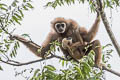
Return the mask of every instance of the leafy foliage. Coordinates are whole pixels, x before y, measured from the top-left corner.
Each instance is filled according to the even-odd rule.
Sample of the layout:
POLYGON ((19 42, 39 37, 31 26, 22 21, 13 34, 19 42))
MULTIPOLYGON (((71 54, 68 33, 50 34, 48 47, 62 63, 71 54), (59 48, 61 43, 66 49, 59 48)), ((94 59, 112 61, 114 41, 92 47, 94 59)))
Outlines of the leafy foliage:
MULTIPOLYGON (((71 63, 70 63, 71 65, 66 65, 69 66, 67 69, 63 69, 57 70, 54 66, 50 65, 47 65, 42 68, 44 69, 39 70, 41 69, 36 69, 36 72, 35 70, 33 77, 29 80, 101 80, 101 79, 103 76, 103 72, 100 70, 96 68, 93 68, 94 63, 93 59, 94 61, 94 55, 92 52, 87 56, 86 56, 81 59, 79 64, 75 62, 71 61, 71 63)), ((105 56, 107 56, 106 54, 105 56)))
MULTIPOLYGON (((8 34, 8 26, 11 26, 11 24, 15 25, 15 23, 16 23, 20 24, 20 22, 24 16, 23 11, 24 10, 29 9, 33 9, 33 6, 31 4, 31 0, 24 0, 20 2, 21 1, 15 0, 9 5, 8 5, 4 3, 1 2, 0 5, 1 12, 0 15, 0 39, 1 37, 0 44, 1 47, 0 50, 1 53, 5 53, 9 50, 11 43, 13 43, 13 41, 12 41, 7 37, 10 36, 6 34, 8 34), (3 28, 7 30, 5 31, 3 31, 3 28), (3 49, 4 47, 4 51, 3 49)), ((14 48, 13 46, 14 50, 11 52, 15 54, 12 55, 15 55, 16 51, 16 50, 19 46, 19 44, 20 43, 16 42, 14 44, 14 48)))
POLYGON ((12 57, 16 57, 17 53, 17 50, 20 46, 18 41, 15 41, 13 48, 10 54, 11 59, 12 57))
MULTIPOLYGON (((80 63, 79 64, 73 61, 72 61, 68 64, 67 62, 66 64, 64 60, 62 61, 60 61, 60 63, 62 62, 62 64, 64 67, 65 65, 68 66, 67 69, 61 69, 59 70, 52 65, 47 65, 42 68, 44 69, 36 69, 34 73, 34 74, 30 80, 101 80, 102 77, 103 79, 103 71, 100 70, 100 69, 92 67, 94 66, 94 52, 92 51, 87 55, 89 56, 84 56, 80 61, 79 59, 80 63)), ((111 50, 107 50, 107 49, 104 52, 103 58, 103 62, 106 63, 106 64, 109 68, 110 64, 107 64, 109 59, 110 59, 112 51, 111 50), (105 58, 108 57, 110 58, 105 58)), ((109 48, 108 47, 112 45, 108 44, 102 47, 104 48, 103 51, 105 48, 109 48)))
MULTIPOLYGON (((77 2, 85 4, 83 3, 88 2, 90 6, 91 11, 94 10, 94 5, 92 1, 94 0, 55 0, 51 2, 49 2, 44 6, 47 7, 51 7, 56 8, 58 6, 62 6, 66 4, 68 5, 75 4, 77 2)), ((107 7, 111 8, 120 6, 120 1, 118 0, 103 0, 103 4, 104 8, 107 7)))
MULTIPOLYGON (((17 0, 12 0, 14 1, 9 4, 6 4, 4 1, 4 0, 0 2, 0 53, 1 55, 7 57, 5 58, 9 58, 10 55, 11 58, 16 57, 17 53, 17 50, 20 46, 18 42, 16 41, 11 40, 9 36, 10 36, 10 33, 9 33, 11 30, 11 34, 14 30, 14 27, 12 27, 16 25, 17 22, 17 24, 21 24, 22 19, 24 18, 24 14, 23 11, 26 11, 34 8, 31 4, 32 1, 30 0, 19 0, 21 1, 17 0)), ((0 56, 1 59, 4 58, 0 56)), ((0 66, 0 70, 2 70, 2 69, 0 66)))

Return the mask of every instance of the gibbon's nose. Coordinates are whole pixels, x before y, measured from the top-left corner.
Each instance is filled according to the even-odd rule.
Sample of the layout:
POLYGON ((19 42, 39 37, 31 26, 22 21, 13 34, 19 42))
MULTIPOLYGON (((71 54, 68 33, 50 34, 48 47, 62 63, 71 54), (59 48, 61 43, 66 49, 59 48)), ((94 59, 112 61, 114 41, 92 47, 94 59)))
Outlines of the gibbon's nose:
POLYGON ((60 26, 59 31, 62 32, 63 30, 62 26, 61 28, 60 26))

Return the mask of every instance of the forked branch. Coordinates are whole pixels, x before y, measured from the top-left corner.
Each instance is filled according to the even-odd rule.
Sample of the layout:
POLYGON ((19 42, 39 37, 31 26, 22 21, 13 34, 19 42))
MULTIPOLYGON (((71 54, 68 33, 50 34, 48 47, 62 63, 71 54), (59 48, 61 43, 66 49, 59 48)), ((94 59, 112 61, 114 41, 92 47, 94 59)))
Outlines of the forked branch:
MULTIPOLYGON (((120 47, 114 35, 114 34, 111 29, 107 18, 106 15, 107 14, 103 11, 105 10, 103 9, 101 0, 96 0, 97 1, 97 5, 96 3, 95 5, 99 6, 97 8, 99 13, 100 13, 103 23, 109 36, 114 46, 118 53, 118 54, 120 58, 120 47)), ((94 0, 93 1, 93 5, 94 3, 94 1, 94 0)))

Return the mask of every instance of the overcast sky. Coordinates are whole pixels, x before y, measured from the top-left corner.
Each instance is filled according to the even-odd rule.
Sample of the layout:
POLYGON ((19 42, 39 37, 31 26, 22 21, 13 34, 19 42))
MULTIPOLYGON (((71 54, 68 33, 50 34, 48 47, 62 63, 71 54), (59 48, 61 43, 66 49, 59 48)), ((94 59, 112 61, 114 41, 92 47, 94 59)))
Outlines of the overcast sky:
MULTIPOLYGON (((17 25, 17 28, 15 32, 13 33, 18 34, 25 34, 23 33, 29 34, 33 41, 40 45, 44 40, 47 34, 50 30, 50 23, 54 18, 59 17, 63 17, 72 19, 78 22, 80 26, 83 26, 87 28, 88 29, 90 28, 94 21, 96 16, 96 14, 90 12, 90 10, 87 3, 83 5, 81 4, 77 4, 69 6, 66 5, 61 7, 57 7, 56 9, 50 8, 46 8, 42 7, 46 4, 46 1, 35 0, 33 3, 34 7, 35 7, 33 10, 26 12, 24 18, 22 22, 22 25, 17 25)), ((15 75, 14 68, 15 70, 15 67, 18 72, 27 68, 27 69, 32 68, 38 68, 42 67, 41 63, 37 63, 26 66, 18 67, 16 67, 10 66, 2 63, 4 71, 0 71, 0 79, 3 80, 24 80, 26 79, 21 76, 16 76, 18 77, 13 76, 15 75)), ((112 21, 112 31, 113 31, 118 42, 120 44, 120 24, 120 9, 118 8, 117 10, 113 10, 112 13, 112 19, 109 18, 111 16, 110 9, 108 9, 106 10, 108 17, 110 24, 112 21)), ((21 62, 27 62, 33 60, 40 59, 37 57, 28 50, 24 45, 20 44, 21 47, 20 48, 18 51, 18 56, 14 59, 21 62)), ((102 45, 107 45, 105 44, 111 43, 111 41, 107 33, 106 32, 105 28, 102 22, 102 20, 100 26, 99 31, 95 39, 99 39, 102 45)), ((112 69, 117 70, 115 71, 120 72, 120 60, 118 55, 116 51, 114 50, 113 54, 112 52, 113 58, 108 62, 111 63, 112 69)), ((107 80, 119 80, 120 78, 113 74, 105 72, 107 80)), ((51 64, 60 68, 62 68, 60 65, 62 64, 56 64, 56 63, 55 59, 52 59, 48 61, 43 61, 46 63, 51 64)), ((23 74, 26 75, 30 75, 28 74, 23 74)), ((112 47, 113 49, 115 48, 113 47, 112 47)))

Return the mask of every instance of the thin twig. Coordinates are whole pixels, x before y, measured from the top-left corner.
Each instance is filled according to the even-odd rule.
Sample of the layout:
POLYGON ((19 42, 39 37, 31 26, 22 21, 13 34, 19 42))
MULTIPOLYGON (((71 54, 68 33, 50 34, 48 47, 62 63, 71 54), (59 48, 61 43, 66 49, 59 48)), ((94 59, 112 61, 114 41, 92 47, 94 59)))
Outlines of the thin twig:
POLYGON ((10 65, 17 66, 21 66, 31 64, 38 62, 39 62, 50 59, 56 57, 54 58, 58 58, 62 60, 66 60, 66 61, 68 60, 56 55, 53 55, 44 59, 40 59, 28 62, 24 63, 19 62, 17 61, 11 60, 3 61, 5 60, 0 60, 2 62, 10 65), (12 63, 11 64, 11 62, 12 62, 12 63))
POLYGON ((6 30, 5 29, 3 24, 1 20, 0 21, 1 26, 0 26, 3 31, 8 34, 10 35, 8 36, 12 36, 11 33, 10 33, 6 30))

